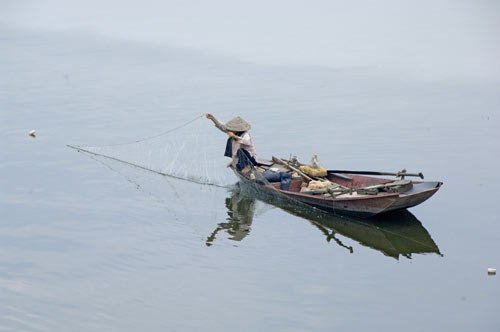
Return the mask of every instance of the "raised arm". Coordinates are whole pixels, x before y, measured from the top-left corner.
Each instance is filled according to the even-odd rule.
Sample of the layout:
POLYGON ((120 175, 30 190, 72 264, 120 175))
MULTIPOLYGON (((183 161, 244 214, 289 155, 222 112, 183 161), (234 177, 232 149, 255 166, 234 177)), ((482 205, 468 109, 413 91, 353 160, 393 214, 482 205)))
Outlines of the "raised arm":
POLYGON ((220 123, 212 114, 208 113, 206 114, 206 118, 211 120, 217 128, 225 133, 228 133, 228 131, 224 124, 220 123))

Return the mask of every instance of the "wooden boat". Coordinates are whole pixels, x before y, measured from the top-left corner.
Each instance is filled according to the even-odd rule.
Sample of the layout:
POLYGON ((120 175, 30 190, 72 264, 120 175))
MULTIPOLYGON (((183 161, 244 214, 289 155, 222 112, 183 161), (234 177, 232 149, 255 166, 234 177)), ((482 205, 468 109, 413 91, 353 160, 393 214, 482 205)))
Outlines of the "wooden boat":
MULTIPOLYGON (((337 188, 342 188, 338 190, 300 192, 314 178, 306 176, 295 176, 291 180, 288 190, 281 190, 281 182, 270 182, 263 179, 262 173, 276 166, 284 166, 269 161, 265 163, 261 163, 250 171, 245 173, 232 168, 235 173, 241 181, 258 189, 261 194, 282 195, 298 203, 303 203, 332 213, 366 218, 396 210, 403 210, 420 204, 428 199, 437 192, 443 183, 436 181, 396 181, 391 179, 348 173, 340 174, 333 170, 327 171, 327 175, 319 180, 326 182, 337 188)), ((295 169, 290 169, 288 173, 293 173, 295 169)))

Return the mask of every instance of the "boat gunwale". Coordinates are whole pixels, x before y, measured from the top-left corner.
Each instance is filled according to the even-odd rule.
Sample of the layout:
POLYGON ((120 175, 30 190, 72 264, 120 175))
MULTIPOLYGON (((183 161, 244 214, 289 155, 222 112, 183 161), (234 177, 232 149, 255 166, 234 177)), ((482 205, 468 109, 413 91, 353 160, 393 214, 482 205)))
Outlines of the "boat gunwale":
MULTIPOLYGON (((419 181, 413 182, 411 183, 418 184, 428 182, 437 182, 436 186, 432 188, 426 189, 409 194, 401 193, 380 193, 376 195, 367 195, 352 197, 340 197, 342 198, 324 197, 311 195, 298 192, 284 190, 276 188, 271 182, 270 185, 272 188, 266 185, 261 185, 262 187, 266 187, 270 190, 275 190, 286 195, 290 195, 295 196, 308 198, 308 199, 328 201, 354 201, 371 199, 375 199, 395 197, 410 197, 418 195, 427 192, 436 191, 442 186, 443 182, 439 181, 419 181)), ((366 176, 356 176, 366 178, 370 178, 372 177, 366 176)), ((377 179, 390 180, 385 178, 379 178, 377 179)), ((246 178, 243 174, 239 173, 244 177, 246 178)))
MULTIPOLYGON (((364 218, 368 218, 380 214, 402 209, 407 209, 420 204, 436 193, 443 184, 441 181, 417 181, 412 183, 426 183, 434 182, 437 184, 433 187, 408 194, 402 193, 380 193, 376 195, 367 195, 352 197, 337 198, 311 195, 298 192, 283 190, 277 187, 279 183, 275 182, 264 184, 259 183, 251 179, 246 175, 233 169, 237 176, 239 178, 246 183, 257 188, 265 189, 265 191, 271 194, 273 192, 282 194, 290 198, 295 199, 305 204, 315 206, 321 209, 331 204, 356 204, 360 202, 367 202, 361 204, 370 204, 376 201, 382 202, 388 200, 388 205, 381 208, 376 212, 361 211, 354 209, 333 207, 333 212, 337 211, 341 214, 352 214, 364 218), (411 204, 404 204, 404 202, 415 197, 416 201, 411 204)), ((369 176, 361 176, 357 175, 358 177, 369 178, 374 178, 369 176)), ((384 178, 375 178, 378 179, 391 181, 390 179, 384 178)))

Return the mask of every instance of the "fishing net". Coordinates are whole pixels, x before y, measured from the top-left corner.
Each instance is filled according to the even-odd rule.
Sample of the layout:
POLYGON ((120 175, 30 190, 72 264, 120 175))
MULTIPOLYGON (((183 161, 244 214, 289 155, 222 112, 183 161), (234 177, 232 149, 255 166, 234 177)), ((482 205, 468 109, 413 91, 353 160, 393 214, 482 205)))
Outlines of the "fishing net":
POLYGON ((217 135, 217 131, 210 122, 202 119, 203 116, 199 116, 183 124, 156 135, 125 143, 100 146, 69 146, 95 156, 100 156, 164 175, 197 183, 225 187, 235 182, 235 176, 223 167, 227 162, 221 152, 224 148, 225 140, 224 135, 217 135))

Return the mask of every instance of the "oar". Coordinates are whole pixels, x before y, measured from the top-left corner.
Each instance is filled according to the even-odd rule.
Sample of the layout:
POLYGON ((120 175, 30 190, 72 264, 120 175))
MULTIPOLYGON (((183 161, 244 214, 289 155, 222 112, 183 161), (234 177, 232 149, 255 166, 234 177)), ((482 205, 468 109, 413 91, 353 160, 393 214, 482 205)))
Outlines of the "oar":
POLYGON ((395 173, 387 172, 365 171, 361 171, 339 170, 328 170, 328 173, 336 173, 343 174, 341 173, 350 174, 371 175, 384 175, 400 177, 404 177, 408 176, 413 177, 419 177, 424 180, 424 176, 421 172, 417 173, 406 173, 406 169, 402 169, 404 170, 395 173))
POLYGON ((313 180, 313 179, 298 169, 290 165, 285 161, 280 158, 274 157, 273 155, 272 159, 274 162, 282 165, 296 172, 300 175, 306 179, 310 181, 313 180))

